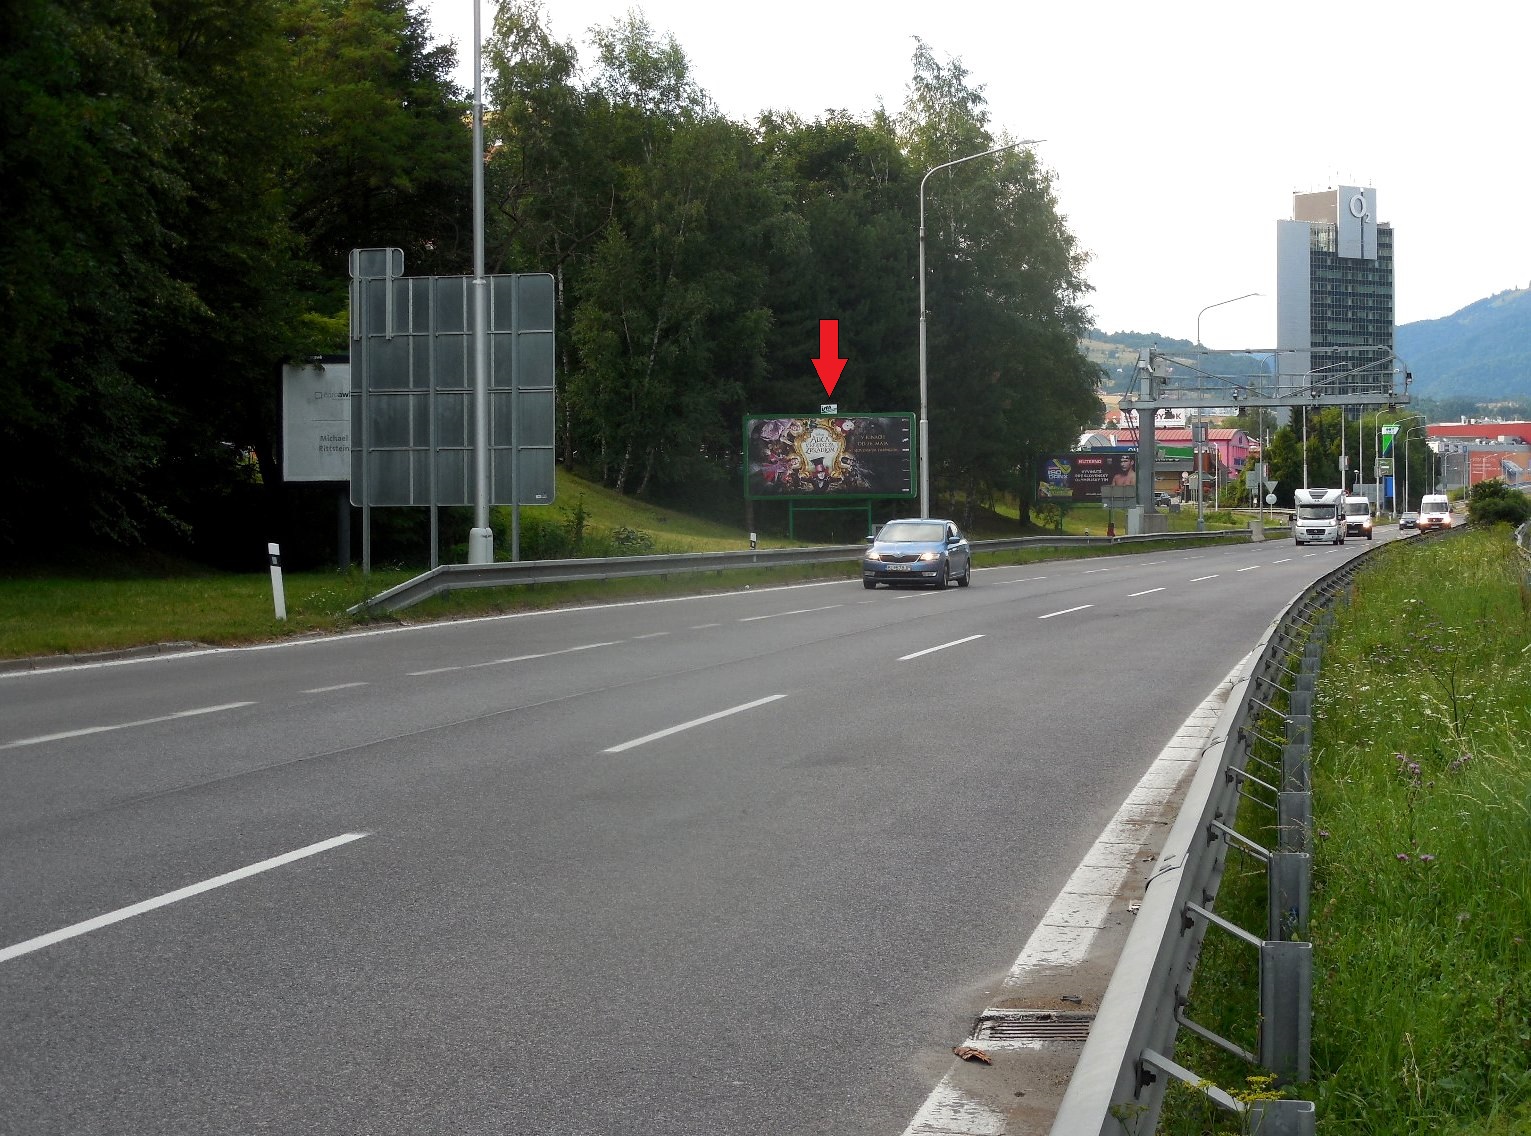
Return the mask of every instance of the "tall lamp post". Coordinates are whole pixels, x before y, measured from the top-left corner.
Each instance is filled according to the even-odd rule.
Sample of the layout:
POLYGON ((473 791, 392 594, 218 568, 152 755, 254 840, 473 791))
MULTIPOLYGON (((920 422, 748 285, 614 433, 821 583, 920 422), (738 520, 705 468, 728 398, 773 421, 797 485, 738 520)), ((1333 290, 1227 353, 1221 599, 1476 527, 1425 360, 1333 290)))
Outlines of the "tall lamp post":
POLYGON ((1015 148, 1037 144, 1045 140, 1029 139, 1009 143, 937 165, 929 169, 922 178, 919 189, 918 269, 919 275, 919 412, 918 435, 920 477, 920 517, 930 516, 928 402, 927 379, 927 327, 925 249, 925 185, 931 175, 941 170, 970 161, 998 154, 1015 148))
POLYGON ((1408 428, 1404 433, 1405 478, 1404 483, 1404 499, 1402 511, 1408 511, 1411 507, 1410 474, 1410 463, 1408 445, 1410 439, 1417 433, 1423 436, 1428 436, 1428 425, 1423 425, 1408 428))
POLYGON ((1196 319, 1196 345, 1201 347, 1200 325, 1202 316, 1207 310, 1249 298, 1261 296, 1264 294, 1257 292, 1253 292, 1207 305, 1198 312, 1196 319))

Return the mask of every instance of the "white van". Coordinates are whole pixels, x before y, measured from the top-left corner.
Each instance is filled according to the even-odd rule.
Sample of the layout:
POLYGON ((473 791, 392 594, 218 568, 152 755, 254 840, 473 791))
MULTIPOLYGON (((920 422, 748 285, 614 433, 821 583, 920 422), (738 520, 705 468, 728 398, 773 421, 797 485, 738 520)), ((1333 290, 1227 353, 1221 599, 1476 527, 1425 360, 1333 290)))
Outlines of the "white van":
POLYGON ((1296 518, 1292 528, 1296 545, 1316 542, 1344 544, 1346 528, 1342 513, 1344 493, 1338 488, 1332 489, 1295 489, 1296 518))
POLYGON ((1419 513, 1418 527, 1421 531, 1433 529, 1450 529, 1453 525, 1449 499, 1445 494, 1427 494, 1422 497, 1419 513))
POLYGON ((1373 520, 1370 500, 1360 496, 1344 496, 1344 511, 1347 536, 1363 536, 1368 540, 1373 539, 1373 520))

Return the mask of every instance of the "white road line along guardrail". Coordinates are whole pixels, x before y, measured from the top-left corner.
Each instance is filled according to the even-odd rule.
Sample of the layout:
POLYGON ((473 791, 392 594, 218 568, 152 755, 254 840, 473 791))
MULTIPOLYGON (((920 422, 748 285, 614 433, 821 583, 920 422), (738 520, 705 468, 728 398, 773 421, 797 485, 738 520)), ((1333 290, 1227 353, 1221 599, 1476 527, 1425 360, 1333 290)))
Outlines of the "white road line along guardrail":
POLYGON ((1311 1013, 1311 944, 1294 938, 1306 932, 1311 844, 1311 787, 1308 768, 1313 688, 1332 606, 1367 559, 1364 553, 1327 575, 1302 594, 1270 625, 1234 688, 1164 847, 1051 1129, 1052 1136, 1119 1136, 1124 1115, 1133 1117, 1136 1131, 1154 1131, 1169 1080, 1188 1082, 1225 1110, 1246 1113, 1250 1129, 1266 1136, 1312 1136, 1317 1118, 1311 1101, 1288 1099, 1242 1103, 1173 1060, 1176 1033, 1183 1027, 1289 1081, 1307 1079, 1311 1013), (1189 1018, 1187 997, 1204 934, 1214 926, 1260 951, 1259 1053, 1247 1053, 1189 1018), (1256 935, 1212 911, 1229 849, 1236 848, 1266 864, 1269 887, 1266 927, 1256 935), (1233 830, 1237 809, 1244 798, 1275 812, 1279 847, 1265 850, 1233 830), (1268 714, 1283 721, 1288 736, 1280 742, 1259 733, 1268 714), (1279 751, 1279 760, 1254 753, 1260 740, 1279 751), (1285 693, 1284 709, 1269 703, 1285 693))
MULTIPOLYGON (((394 612, 454 590, 531 584, 597 580, 769 567, 840 563, 860 559, 866 544, 599 558, 443 565, 372 597, 348 609, 349 614, 394 612)), ((1207 542, 1251 539, 1249 528, 1188 533, 1143 534, 1136 536, 1099 537, 1046 536, 1010 538, 972 542, 973 551, 978 554, 1032 548, 1069 547, 1104 547, 1169 540, 1207 542)))

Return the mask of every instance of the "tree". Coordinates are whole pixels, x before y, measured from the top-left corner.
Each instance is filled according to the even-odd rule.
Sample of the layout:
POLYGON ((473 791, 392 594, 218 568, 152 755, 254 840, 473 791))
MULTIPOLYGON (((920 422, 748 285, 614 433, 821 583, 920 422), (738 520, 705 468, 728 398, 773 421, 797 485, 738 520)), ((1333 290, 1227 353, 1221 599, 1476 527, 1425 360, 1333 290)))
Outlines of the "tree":
MULTIPOLYGON (((1030 151, 1019 148, 940 171, 927 181, 927 273, 932 483, 950 498, 960 498, 969 521, 976 505, 1018 476, 1030 483, 1029 468, 1042 451, 1069 446, 1080 429, 1104 413, 1097 392, 1099 371, 1077 348, 1088 322, 1081 301, 1088 289, 1083 276, 1086 259, 1058 213, 1051 180, 1030 151)), ((972 87, 959 60, 942 64, 921 40, 914 53, 914 75, 899 124, 901 139, 915 169, 928 169, 996 147, 981 87, 972 87)))
POLYGON ((1488 479, 1472 485, 1468 493, 1468 506, 1469 520, 1475 524, 1489 525, 1503 523, 1517 526, 1531 519, 1531 498, 1521 491, 1512 487, 1501 479, 1488 479))

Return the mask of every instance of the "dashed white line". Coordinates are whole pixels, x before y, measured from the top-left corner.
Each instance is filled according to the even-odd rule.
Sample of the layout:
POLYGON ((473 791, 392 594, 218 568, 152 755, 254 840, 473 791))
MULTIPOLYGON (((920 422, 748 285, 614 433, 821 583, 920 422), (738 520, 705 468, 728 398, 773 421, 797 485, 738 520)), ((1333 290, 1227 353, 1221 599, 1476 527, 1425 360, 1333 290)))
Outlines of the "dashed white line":
POLYGON ((716 628, 723 625, 720 623, 705 623, 697 625, 693 625, 688 629, 693 630, 699 630, 716 628))
POLYGON ((785 698, 786 694, 776 694, 692 720, 607 748, 604 753, 619 753, 677 733, 758 707, 785 698))
POLYGON ((188 710, 161 716, 115 724, 91 727, 15 740, 0 744, 0 749, 16 748, 117 730, 124 729, 210 714, 253 705, 250 700, 188 710))
POLYGON ((1058 616, 1087 609, 1095 605, 1090 604, 1085 604, 1042 615, 1036 618, 1041 619, 1049 619, 1058 616))
MULTIPOLYGON (((407 672, 407 677, 420 677, 452 672, 463 669, 463 665, 459 664, 450 666, 407 672)), ((486 665, 484 664, 473 664, 476 665, 486 665)))
POLYGON ((1273 562, 1273 564, 1278 564, 1290 562, 1293 558, 1283 558, 1273 562))
POLYGON ((668 636, 671 633, 667 631, 661 631, 634 636, 633 638, 635 641, 640 640, 645 640, 668 636))
POLYGON ((1211 574, 1205 576, 1194 578, 1188 582, 1199 582, 1210 579, 1217 578, 1219 574, 1211 574))
POLYGON ((17 957, 237 881, 363 838, 369 834, 362 832, 344 834, 224 874, 18 943, 0 950, 0 962, 17 957))
POLYGON ((1163 587, 1158 587, 1130 594, 1129 594, 1127 598, 1134 598, 1167 590, 1163 587))
POLYGON ((967 637, 911 653, 901 657, 897 661, 907 661, 955 646, 983 638, 984 634, 976 634, 967 637))
POLYGON ((367 683, 358 681, 338 684, 315 688, 309 688, 302 691, 302 693, 309 694, 318 694, 331 692, 368 685, 367 683))
POLYGON ((997 581, 1001 584, 1014 584, 1040 581, 1048 578, 1044 576, 1025 578, 1020 579, 997 581))
POLYGON ((1109 567, 1104 567, 1085 571, 1081 574, 1093 574, 1103 572, 1107 572, 1113 570, 1109 567))
POLYGON ((1239 572, 1244 572, 1251 571, 1257 569, 1261 565, 1252 565, 1236 570, 1239 572))
POLYGON ((800 609, 757 616, 740 618, 737 622, 749 622, 792 615, 812 613, 838 608, 842 604, 833 604, 814 608, 800 609))
MULTIPOLYGON (((586 644, 554 651, 535 653, 470 664, 467 669, 473 669, 533 660, 589 650, 602 647, 618 645, 623 641, 618 640, 586 644)), ((416 673, 424 674, 437 673, 428 671, 416 673)))

